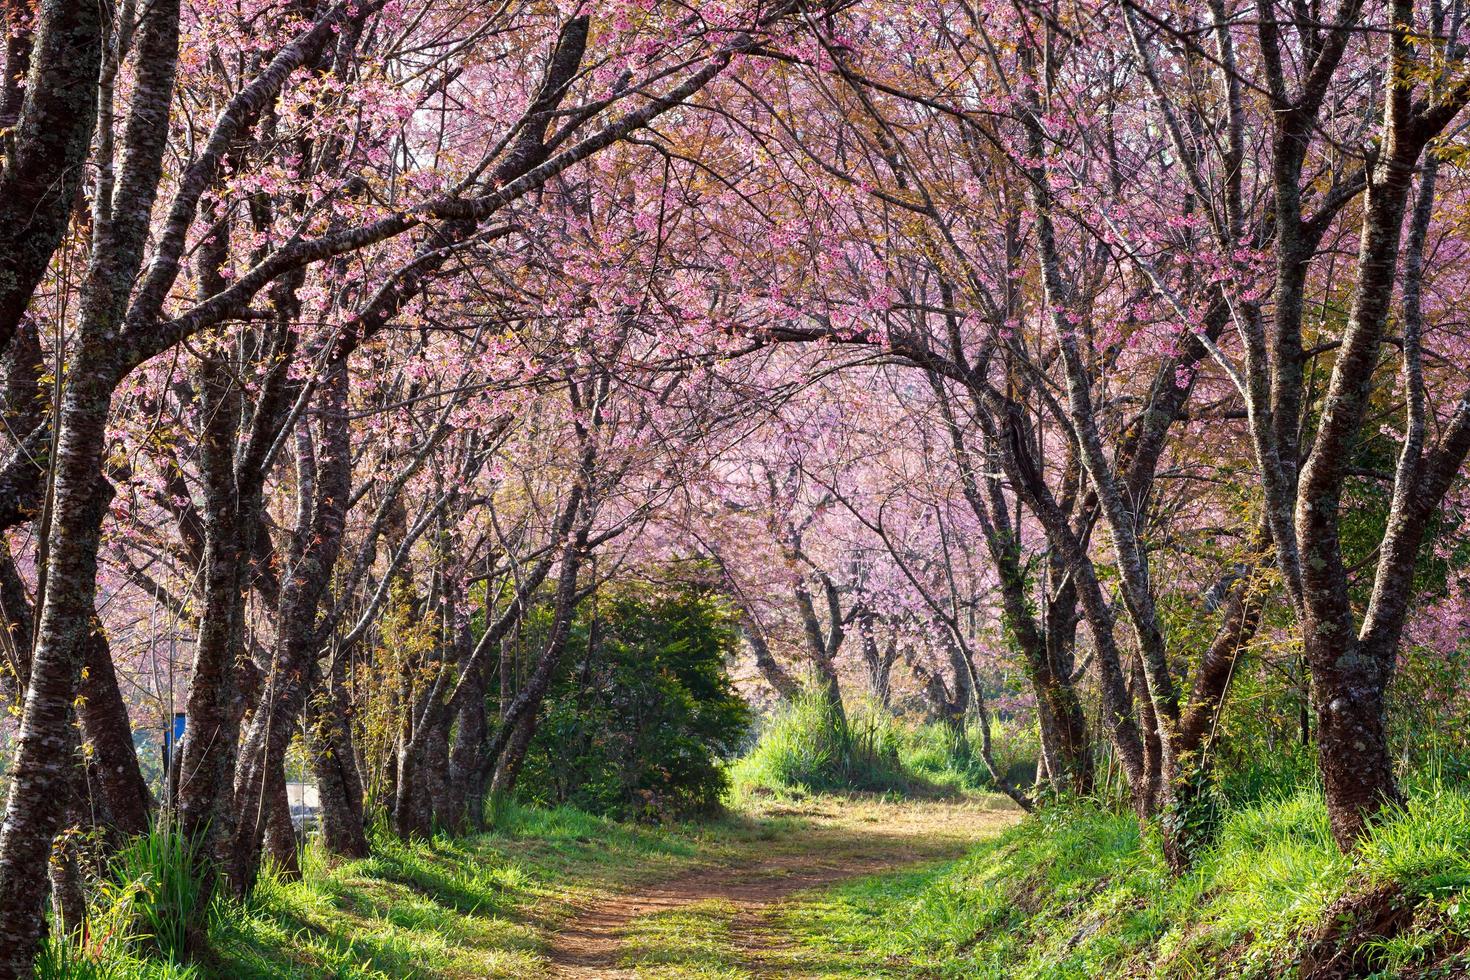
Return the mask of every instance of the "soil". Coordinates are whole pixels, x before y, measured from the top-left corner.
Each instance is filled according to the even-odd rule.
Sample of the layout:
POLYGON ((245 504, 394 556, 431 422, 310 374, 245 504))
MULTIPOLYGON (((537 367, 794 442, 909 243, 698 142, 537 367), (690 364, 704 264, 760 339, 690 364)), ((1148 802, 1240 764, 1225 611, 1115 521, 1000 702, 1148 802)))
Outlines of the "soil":
POLYGON ((893 812, 859 816, 816 809, 773 811, 773 815, 798 815, 810 826, 762 850, 758 844, 737 864, 699 869, 631 893, 609 897, 573 916, 553 938, 549 953, 551 976, 561 978, 636 978, 637 971, 619 966, 624 936, 633 920, 716 899, 735 907, 731 935, 748 970, 759 976, 769 975, 761 966, 767 955, 784 945, 784 939, 772 929, 768 912, 795 894, 856 877, 902 869, 907 866, 960 856, 979 840, 1015 820, 1019 813, 1006 810, 979 811, 967 806, 927 803, 893 808, 893 812))

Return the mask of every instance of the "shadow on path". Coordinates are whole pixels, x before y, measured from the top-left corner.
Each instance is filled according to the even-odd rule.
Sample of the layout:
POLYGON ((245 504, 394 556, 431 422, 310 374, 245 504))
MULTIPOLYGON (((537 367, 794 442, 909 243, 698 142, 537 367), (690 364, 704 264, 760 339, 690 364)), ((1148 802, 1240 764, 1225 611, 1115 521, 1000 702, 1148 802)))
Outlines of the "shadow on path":
POLYGON ((837 883, 845 879, 901 869, 915 864, 957 857, 1017 819, 1020 812, 992 799, 959 803, 932 801, 892 803, 869 800, 825 799, 797 807, 768 807, 761 816, 799 819, 793 828, 768 840, 753 841, 732 864, 693 871, 634 893, 611 896, 573 916, 553 938, 549 954, 552 976, 563 978, 634 978, 640 972, 622 965, 623 943, 634 921, 706 902, 724 902, 731 915, 730 938, 746 968, 759 977, 764 954, 783 940, 771 934, 765 912, 796 893, 837 883))

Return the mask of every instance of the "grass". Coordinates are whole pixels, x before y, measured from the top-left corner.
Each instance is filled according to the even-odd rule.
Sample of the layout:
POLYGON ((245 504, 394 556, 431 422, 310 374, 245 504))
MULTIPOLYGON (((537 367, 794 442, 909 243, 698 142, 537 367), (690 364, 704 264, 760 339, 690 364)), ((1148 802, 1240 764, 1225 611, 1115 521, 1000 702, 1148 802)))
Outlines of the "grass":
POLYGON ((1368 939, 1360 960, 1375 977, 1397 977, 1449 966, 1470 944, 1470 792, 1442 789, 1421 795, 1373 831, 1354 863, 1335 849, 1319 794, 1306 791, 1231 812, 1219 841, 1193 872, 1181 878, 1170 877, 1153 842, 1143 840, 1133 817, 1086 806, 1059 808, 1020 825, 960 861, 908 873, 864 879, 803 899, 778 913, 779 928, 797 941, 804 956, 827 965, 798 975, 838 975, 1040 978, 1151 977, 1179 978, 1296 976, 1299 959, 1336 902, 1386 886, 1414 911, 1410 926, 1391 939, 1368 939))
MULTIPOLYGON (((305 851, 303 879, 287 883, 267 873, 245 903, 217 900, 207 912, 212 960, 193 968, 170 963, 148 931, 147 885, 135 885, 131 897, 100 900, 88 943, 52 940, 41 965, 39 976, 120 980, 198 980, 202 978, 485 978, 537 976, 544 966, 545 935, 580 903, 731 854, 795 825, 783 820, 755 821, 736 816, 705 825, 681 825, 663 829, 620 824, 568 809, 541 810, 509 805, 502 809, 494 832, 458 840, 443 836, 407 844, 386 834, 377 835, 369 859, 332 863, 313 847, 305 851), (136 923, 129 931, 105 924, 125 913, 136 923), (104 943, 94 939, 106 930, 115 938, 104 943)), ((134 860, 135 883, 166 878, 141 866, 141 856, 134 860)), ((168 844, 146 838, 140 844, 156 852, 168 844)), ((164 894, 170 902, 180 897, 177 888, 164 894)))
POLYGON ((644 976, 683 980, 698 978, 720 978, 724 980, 745 980, 753 975, 745 964, 746 954, 736 942, 734 923, 740 911, 733 903, 716 900, 692 903, 680 909, 638 919, 632 923, 622 950, 622 964, 644 976))
POLYGON ((193 966, 181 965, 190 929, 203 929, 205 916, 199 909, 200 887, 193 873, 194 852, 185 839, 163 826, 138 837, 111 857, 105 878, 95 883, 86 923, 70 926, 70 936, 55 925, 39 958, 37 973, 40 978, 158 978, 162 980, 193 980, 199 973, 193 966))
MULTIPOLYGON (((974 746, 979 744, 980 733, 972 727, 959 735, 937 722, 915 725, 904 722, 879 706, 861 702, 849 708, 844 725, 824 699, 814 693, 803 693, 785 703, 765 724, 752 750, 732 767, 731 777, 738 794, 757 789, 771 793, 872 792, 916 795, 994 789, 992 780, 974 746)), ((1018 725, 997 724, 993 733, 997 766, 1013 780, 1030 781, 1037 753, 1036 734, 1018 725)))
POLYGON ((569 809, 539 810, 510 806, 503 811, 496 832, 459 840, 441 836, 409 844, 384 835, 375 841, 372 857, 330 868, 310 859, 302 882, 266 882, 247 903, 218 916, 211 932, 221 959, 212 973, 231 978, 302 977, 525 977, 543 970, 546 932, 580 903, 712 859, 761 830, 739 819, 704 827, 685 826, 663 830, 615 823, 569 809))
POLYGON ((1023 822, 996 796, 963 792, 975 769, 930 729, 853 730, 909 785, 952 787, 944 799, 881 794, 817 793, 798 774, 872 776, 861 753, 830 769, 801 769, 822 755, 799 715, 774 725, 743 767, 736 813, 714 823, 656 828, 616 823, 573 810, 502 806, 493 833, 406 843, 381 833, 366 860, 334 863, 309 849, 302 880, 288 883, 267 874, 247 903, 215 902, 207 918, 214 959, 188 968, 170 961, 166 909, 188 903, 188 884, 167 872, 178 856, 167 840, 141 840, 103 896, 84 945, 53 939, 39 975, 116 980, 205 980, 209 978, 488 978, 545 976, 549 938, 573 912, 697 868, 714 870, 683 880, 693 890, 659 912, 629 921, 621 966, 647 980, 782 975, 833 980, 863 977, 1124 978, 1288 977, 1345 944, 1349 975, 1381 978, 1455 976, 1470 971, 1470 789, 1439 779, 1413 779, 1407 807, 1382 819, 1351 858, 1334 846, 1318 788, 1265 777, 1235 787, 1218 837, 1187 876, 1173 877, 1133 815, 1092 802, 1053 803, 1023 822), (1398 908, 1393 930, 1366 929, 1362 918, 1398 908))
MULTIPOLYGON (((506 804, 499 812, 495 832, 459 839, 443 836, 407 843, 384 833, 375 836, 370 858, 332 863, 312 847, 303 856, 303 879, 289 883, 266 873, 246 903, 217 900, 207 912, 212 960, 188 968, 170 962, 136 930, 128 941, 82 947, 58 940, 50 946, 40 976, 118 980, 189 980, 326 977, 371 980, 391 978, 499 978, 542 976, 547 968, 548 938, 575 910, 691 869, 801 860, 816 852, 823 862, 864 859, 875 850, 902 860, 922 860, 961 853, 979 829, 998 819, 995 802, 901 802, 878 797, 823 797, 802 800, 754 799, 740 812, 710 823, 654 827, 618 823, 568 808, 545 810, 506 804)), ((688 926, 673 923, 668 939, 678 941, 688 926)), ((651 957, 659 942, 649 937, 644 947, 651 957)))

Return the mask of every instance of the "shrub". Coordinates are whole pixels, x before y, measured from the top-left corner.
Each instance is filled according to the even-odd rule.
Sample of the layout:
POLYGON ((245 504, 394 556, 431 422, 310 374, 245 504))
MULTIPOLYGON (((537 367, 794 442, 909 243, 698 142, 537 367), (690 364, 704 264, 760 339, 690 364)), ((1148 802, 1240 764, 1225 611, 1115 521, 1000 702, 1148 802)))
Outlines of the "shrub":
POLYGON ((652 587, 625 587, 596 601, 578 619, 518 785, 523 799, 543 805, 571 805, 597 814, 623 817, 675 819, 715 812, 729 783, 722 763, 749 730, 749 708, 734 692, 724 665, 737 644, 731 612, 720 598, 700 585, 666 584, 652 587))
POLYGON ((170 960, 182 961, 186 956, 191 940, 203 933, 207 910, 201 901, 201 884, 196 874, 198 846, 175 828, 159 822, 149 832, 132 840, 114 856, 111 862, 112 879, 119 896, 116 903, 124 903, 133 921, 132 934, 170 960))

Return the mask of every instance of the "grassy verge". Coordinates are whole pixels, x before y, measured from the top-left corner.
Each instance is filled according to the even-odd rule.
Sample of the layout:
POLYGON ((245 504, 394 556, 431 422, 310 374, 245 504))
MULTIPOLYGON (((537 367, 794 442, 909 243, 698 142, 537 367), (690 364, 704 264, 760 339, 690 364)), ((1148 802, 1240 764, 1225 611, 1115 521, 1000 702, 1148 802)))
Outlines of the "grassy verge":
POLYGON ((331 863, 311 849, 306 853, 303 880, 285 883, 266 875, 246 903, 218 901, 210 911, 209 934, 214 960, 191 968, 170 964, 143 952, 151 944, 146 935, 104 937, 95 930, 82 950, 55 943, 42 977, 172 980, 219 978, 477 978, 538 976, 544 971, 545 934, 579 905, 700 864, 725 861, 767 839, 793 833, 799 822, 775 817, 754 820, 736 816, 710 824, 655 828, 615 823, 569 809, 544 810, 510 807, 493 832, 463 839, 441 837, 409 844, 381 834, 367 860, 331 863))
POLYGON ((863 879, 807 898, 776 912, 776 924, 801 950, 790 957, 792 973, 805 976, 913 976, 1022 978, 1371 976, 1375 977, 1464 976, 1470 947, 1470 792, 1446 790, 1417 796, 1406 811, 1376 828, 1354 865, 1332 845, 1320 796, 1310 791, 1239 810, 1229 816, 1219 841, 1189 876, 1173 879, 1130 816, 1081 807, 1059 809, 1023 823, 958 862, 909 873, 863 879))

